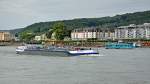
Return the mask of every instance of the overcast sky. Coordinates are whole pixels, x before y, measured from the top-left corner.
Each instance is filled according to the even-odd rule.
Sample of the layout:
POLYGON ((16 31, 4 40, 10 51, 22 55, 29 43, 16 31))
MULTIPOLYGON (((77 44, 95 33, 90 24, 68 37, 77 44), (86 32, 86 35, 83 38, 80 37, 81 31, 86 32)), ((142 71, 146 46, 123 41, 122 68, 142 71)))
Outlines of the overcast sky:
POLYGON ((0 30, 8 29, 12 29, 21 28, 25 27, 34 23, 40 22, 51 21, 67 19, 82 18, 92 18, 96 17, 113 16, 117 14, 131 13, 133 12, 150 10, 150 0, 0 0, 0 30))

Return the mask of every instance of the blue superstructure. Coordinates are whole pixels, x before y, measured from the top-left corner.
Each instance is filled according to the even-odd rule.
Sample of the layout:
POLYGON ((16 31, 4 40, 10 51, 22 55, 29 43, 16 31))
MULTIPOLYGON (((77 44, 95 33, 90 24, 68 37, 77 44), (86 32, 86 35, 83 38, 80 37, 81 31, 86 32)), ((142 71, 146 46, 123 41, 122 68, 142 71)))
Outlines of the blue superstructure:
POLYGON ((105 47, 107 48, 105 49, 131 49, 136 47, 132 44, 134 43, 121 43, 117 42, 115 43, 106 43, 105 47))

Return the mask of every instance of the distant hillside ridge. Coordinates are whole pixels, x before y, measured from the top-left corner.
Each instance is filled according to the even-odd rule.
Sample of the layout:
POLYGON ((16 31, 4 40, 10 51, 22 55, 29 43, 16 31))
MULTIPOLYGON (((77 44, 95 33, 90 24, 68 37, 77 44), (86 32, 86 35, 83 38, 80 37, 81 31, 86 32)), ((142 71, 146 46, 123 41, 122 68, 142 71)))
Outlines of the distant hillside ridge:
MULTIPOLYGON (((128 13, 120 15, 118 15, 111 17, 107 16, 109 17, 93 18, 81 18, 69 20, 53 21, 47 22, 43 22, 35 23, 24 28, 20 30, 19 31, 19 32, 30 31, 34 32, 35 33, 42 33, 46 32, 51 28, 53 24, 58 22, 62 22, 66 25, 68 29, 73 30, 71 29, 82 28, 88 27, 101 26, 103 28, 115 28, 119 26, 127 25, 132 24, 137 24, 150 23, 150 10, 148 11, 138 12, 132 13, 128 13)), ((17 29, 16 31, 18 31, 17 29)), ((15 30, 14 31, 15 33, 15 30)))

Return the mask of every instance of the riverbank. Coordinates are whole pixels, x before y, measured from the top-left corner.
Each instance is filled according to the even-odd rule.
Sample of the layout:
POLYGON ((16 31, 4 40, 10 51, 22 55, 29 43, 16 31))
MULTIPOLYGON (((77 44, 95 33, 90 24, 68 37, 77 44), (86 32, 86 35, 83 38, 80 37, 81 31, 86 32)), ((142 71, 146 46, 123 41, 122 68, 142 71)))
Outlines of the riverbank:
MULTIPOLYGON (((90 42, 92 41, 88 42, 89 41, 46 41, 48 42, 43 42, 43 45, 47 45, 45 46, 49 45, 62 46, 66 46, 81 47, 105 47, 106 43, 107 43, 109 42, 95 41, 90 42)), ((0 46, 18 46, 23 45, 23 42, 0 42, 0 46)), ((141 41, 139 42, 135 42, 133 43, 138 43, 136 44, 140 45, 141 48, 150 48, 150 41, 141 41)), ((132 43, 132 42, 128 42, 131 43, 132 43)))

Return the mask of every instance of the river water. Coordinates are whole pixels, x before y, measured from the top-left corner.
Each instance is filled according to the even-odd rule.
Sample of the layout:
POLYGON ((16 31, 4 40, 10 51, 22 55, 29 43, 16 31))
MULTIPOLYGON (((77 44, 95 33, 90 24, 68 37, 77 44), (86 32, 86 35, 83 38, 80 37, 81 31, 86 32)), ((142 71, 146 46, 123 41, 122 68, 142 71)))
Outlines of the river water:
POLYGON ((0 84, 150 84, 150 48, 128 49, 122 50, 124 49, 109 49, 99 48, 101 56, 89 56, 61 57, 44 56, 26 55, 19 55, 15 54, 15 47, 10 47, 6 46, 8 47, 0 47, 0 84))

